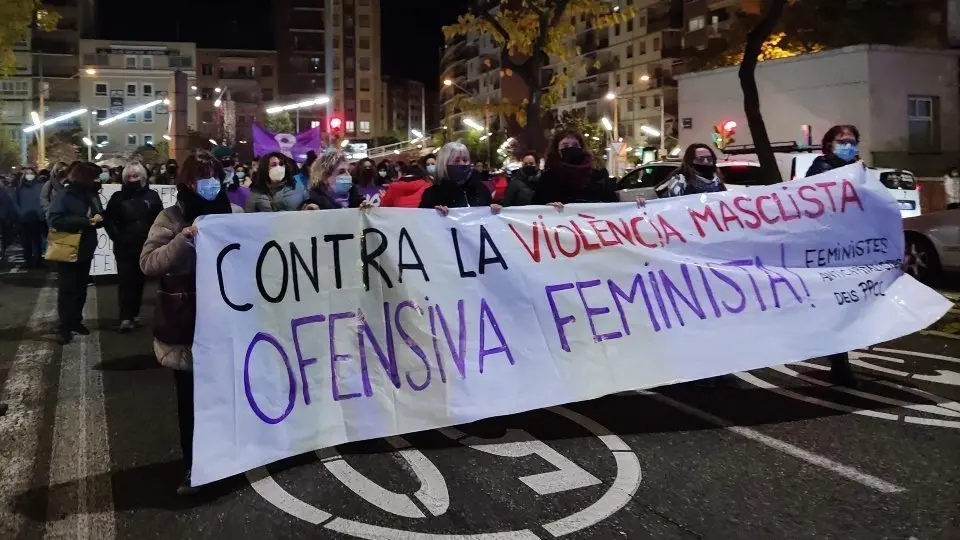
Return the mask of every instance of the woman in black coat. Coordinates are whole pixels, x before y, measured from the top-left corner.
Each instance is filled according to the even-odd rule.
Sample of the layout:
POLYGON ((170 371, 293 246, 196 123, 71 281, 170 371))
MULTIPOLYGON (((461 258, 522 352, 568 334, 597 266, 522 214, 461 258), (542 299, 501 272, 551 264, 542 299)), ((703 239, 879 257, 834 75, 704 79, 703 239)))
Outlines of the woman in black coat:
POLYGON ((551 205, 561 207, 566 204, 577 203, 596 203, 619 202, 615 184, 604 172, 593 167, 593 157, 587 148, 584 138, 577 131, 563 130, 555 134, 549 147, 544 170, 536 187, 531 202, 537 205, 551 205))
POLYGON ((490 207, 493 213, 498 213, 501 207, 492 203, 492 193, 470 164, 469 150, 461 142, 450 142, 443 146, 437 157, 437 168, 436 183, 424 190, 419 208, 433 208, 445 216, 451 208, 473 207, 478 206, 490 207))
POLYGON ((71 166, 67 176, 67 185, 57 193, 51 203, 47 217, 48 228, 61 232, 81 234, 76 262, 58 262, 58 294, 59 338, 63 345, 72 340, 72 334, 89 335, 90 331, 82 324, 82 313, 86 298, 91 264, 97 245, 96 229, 102 227, 103 213, 99 197, 100 184, 96 181, 102 170, 96 164, 88 162, 77 162, 71 166))

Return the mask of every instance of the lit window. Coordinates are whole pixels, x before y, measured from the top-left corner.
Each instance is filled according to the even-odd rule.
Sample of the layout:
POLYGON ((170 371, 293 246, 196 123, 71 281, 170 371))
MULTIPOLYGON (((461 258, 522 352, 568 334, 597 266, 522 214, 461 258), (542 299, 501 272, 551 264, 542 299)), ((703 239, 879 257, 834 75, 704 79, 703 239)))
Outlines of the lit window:
POLYGON ((370 133, 371 131, 370 122, 368 121, 360 121, 360 132, 363 133, 370 133))
POLYGON ((355 130, 355 125, 354 121, 350 120, 349 119, 346 123, 346 130, 349 132, 354 132, 355 130))
POLYGON ((692 32, 703 29, 705 26, 705 16, 696 16, 698 17, 691 18, 688 23, 688 31, 692 32))
POLYGON ((316 128, 320 126, 321 122, 317 121, 311 121, 310 123, 310 127, 311 129, 316 128))

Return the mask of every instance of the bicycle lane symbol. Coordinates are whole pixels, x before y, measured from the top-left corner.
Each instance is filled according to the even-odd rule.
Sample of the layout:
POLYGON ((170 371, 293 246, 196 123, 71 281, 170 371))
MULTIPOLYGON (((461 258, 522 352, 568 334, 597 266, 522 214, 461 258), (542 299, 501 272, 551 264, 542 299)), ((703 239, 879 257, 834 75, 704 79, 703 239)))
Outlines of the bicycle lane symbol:
MULTIPOLYGON (((420 481, 420 488, 412 496, 387 490, 351 467, 333 448, 316 452, 325 468, 345 486, 373 506, 400 517, 419 519, 446 514, 449 507, 450 496, 446 481, 430 460, 401 437, 386 438, 420 481)), ((286 491, 270 474, 264 466, 247 473, 247 477, 255 491, 274 506, 299 519, 352 537, 421 540, 454 539, 495 540, 520 540, 541 538, 529 528, 499 532, 447 534, 434 534, 379 526, 335 516, 300 499, 286 491)), ((593 434, 613 454, 616 466, 616 475, 608 490, 591 504, 565 517, 537 525, 554 537, 560 537, 593 526, 614 514, 629 503, 640 484, 642 477, 639 459, 624 441, 597 422, 581 414, 563 407, 554 407, 547 410, 579 425, 593 434)), ((522 430, 510 429, 502 438, 494 440, 470 437, 455 428, 440 428, 438 432, 464 446, 499 457, 518 458, 536 455, 554 467, 553 471, 520 477, 521 482, 541 497, 601 484, 600 480, 546 444, 522 430)))

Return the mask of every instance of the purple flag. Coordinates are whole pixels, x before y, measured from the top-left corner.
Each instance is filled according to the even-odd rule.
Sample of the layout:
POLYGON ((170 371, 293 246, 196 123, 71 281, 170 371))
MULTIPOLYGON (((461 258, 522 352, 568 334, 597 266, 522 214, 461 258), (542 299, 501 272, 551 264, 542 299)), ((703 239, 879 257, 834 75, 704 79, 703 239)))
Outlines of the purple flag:
POLYGON ((321 154, 321 132, 319 126, 299 133, 295 135, 286 133, 274 133, 255 122, 253 126, 253 148, 255 156, 262 156, 272 152, 279 152, 291 158, 298 163, 303 163, 306 159, 307 152, 311 150, 321 154))

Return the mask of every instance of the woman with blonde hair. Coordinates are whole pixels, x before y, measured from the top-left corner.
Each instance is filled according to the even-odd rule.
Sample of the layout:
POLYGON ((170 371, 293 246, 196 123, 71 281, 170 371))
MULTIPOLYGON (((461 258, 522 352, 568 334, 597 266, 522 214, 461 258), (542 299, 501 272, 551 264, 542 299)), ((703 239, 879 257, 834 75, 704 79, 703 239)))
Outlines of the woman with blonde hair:
POLYGON ((320 210, 364 207, 365 202, 350 172, 349 163, 345 154, 338 150, 330 150, 317 157, 311 166, 310 173, 310 187, 307 198, 301 209, 306 210, 320 210))
POLYGON ((437 156, 436 183, 423 191, 419 208, 433 208, 445 216, 450 208, 484 206, 490 207, 493 213, 499 212, 500 206, 492 203, 492 193, 472 166, 469 151, 463 143, 458 141, 448 143, 442 147, 437 156))
POLYGON ((116 331, 125 333, 141 326, 140 312, 145 281, 145 277, 139 266, 139 258, 151 227, 163 207, 159 194, 149 187, 147 173, 143 165, 138 162, 131 162, 123 168, 121 189, 113 194, 107 204, 104 213, 104 228, 112 241, 119 281, 118 294, 120 323, 116 331))

